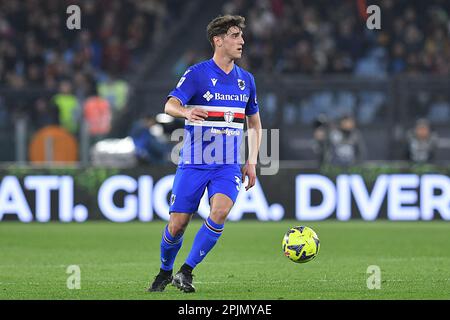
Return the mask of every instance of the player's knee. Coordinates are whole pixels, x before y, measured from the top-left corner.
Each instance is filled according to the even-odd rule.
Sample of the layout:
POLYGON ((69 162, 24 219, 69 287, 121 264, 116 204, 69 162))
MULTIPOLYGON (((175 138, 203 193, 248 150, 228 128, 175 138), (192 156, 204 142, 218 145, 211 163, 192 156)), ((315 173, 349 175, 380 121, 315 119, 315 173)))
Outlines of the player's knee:
POLYGON ((227 208, 215 208, 211 210, 210 218, 216 223, 220 224, 224 224, 230 210, 227 208))
POLYGON ((168 227, 169 232, 173 237, 178 236, 184 234, 185 231, 188 223, 176 221, 170 221, 168 227))

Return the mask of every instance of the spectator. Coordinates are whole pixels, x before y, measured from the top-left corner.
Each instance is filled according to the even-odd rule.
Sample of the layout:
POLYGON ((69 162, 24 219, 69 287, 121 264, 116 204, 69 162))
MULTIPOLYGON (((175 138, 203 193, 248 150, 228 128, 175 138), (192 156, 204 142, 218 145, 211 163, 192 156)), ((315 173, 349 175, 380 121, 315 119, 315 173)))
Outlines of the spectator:
POLYGON ((127 70, 130 58, 128 50, 125 45, 121 42, 120 37, 114 36, 107 40, 105 48, 103 52, 102 62, 102 66, 107 72, 112 73, 122 73, 127 70))
POLYGON ((155 119, 151 116, 147 115, 142 119, 136 122, 131 131, 130 135, 132 138, 135 145, 136 155, 139 162, 148 164, 151 163, 165 163, 168 159, 168 154, 170 149, 168 145, 164 143, 153 133, 153 129, 156 124, 155 119))
POLYGON ((360 132, 356 127, 356 123, 353 116, 346 115, 340 119, 338 128, 330 130, 329 138, 330 148, 326 155, 327 162, 334 165, 351 166, 356 164, 365 159, 366 153, 366 147, 360 132))
POLYGON ((435 158, 437 147, 437 142, 438 138, 436 133, 432 132, 428 120, 424 119, 419 119, 416 123, 415 127, 407 133, 407 159, 415 163, 427 163, 432 162, 435 158))
POLYGON ((111 73, 105 80, 98 83, 98 92, 100 96, 109 101, 109 102, 114 113, 122 111, 125 107, 127 102, 128 96, 129 87, 126 81, 122 80, 117 77, 116 73, 111 73))
POLYGON ((77 1, 83 14, 81 32, 66 29, 64 17, 60 13, 66 11, 67 5, 66 1, 43 0, 33 1, 10 0, 0 2, 0 85, 5 84, 9 87, 20 88, 30 84, 45 84, 48 89, 56 89, 62 79, 71 79, 79 71, 90 72, 95 80, 101 78, 104 73, 115 72, 129 73, 132 67, 137 68, 143 53, 148 52, 157 31, 153 21, 160 21, 160 32, 165 33, 178 17, 173 13, 175 8, 182 13, 186 2, 180 0, 162 1, 155 0, 143 1, 138 0, 120 1, 116 0, 107 2, 98 0, 77 1))
POLYGON ((75 134, 77 133, 80 114, 79 105, 78 101, 72 92, 72 84, 66 80, 61 82, 58 93, 53 97, 52 102, 56 104, 59 114, 59 119, 60 125, 66 129, 69 133, 75 134))
POLYGON ((111 127, 111 118, 112 118, 110 105, 108 101, 97 94, 96 90, 94 90, 92 95, 85 101, 83 110, 84 112, 84 118, 88 126, 88 130, 90 135, 94 143, 101 139, 105 137, 110 131, 111 127))
POLYGON ((193 49, 188 49, 176 62, 172 68, 172 72, 173 74, 176 78, 180 78, 187 69, 198 61, 198 53, 193 49))
POLYGON ((361 13, 356 1, 345 1, 335 5, 324 5, 324 1, 294 1, 290 0, 252 1, 230 0, 223 5, 224 12, 241 14, 247 17, 246 50, 251 71, 316 74, 321 73, 348 73, 355 72, 376 75, 383 72, 400 73, 404 72, 412 74, 421 73, 450 74, 450 38, 448 32, 450 6, 448 1, 430 0, 424 5, 406 0, 387 0, 374 2, 382 7, 383 17, 382 30, 378 32, 367 30, 365 22, 366 13, 361 13))
POLYGON ((327 158, 327 154, 330 152, 330 140, 329 142, 330 125, 327 116, 324 114, 320 114, 314 123, 314 128, 313 137, 314 141, 313 148, 314 152, 317 156, 318 161, 320 166, 324 164, 327 158))
POLYGON ((49 125, 59 125, 59 116, 57 106, 43 97, 36 100, 33 106, 31 117, 31 121, 35 130, 42 128, 49 125))

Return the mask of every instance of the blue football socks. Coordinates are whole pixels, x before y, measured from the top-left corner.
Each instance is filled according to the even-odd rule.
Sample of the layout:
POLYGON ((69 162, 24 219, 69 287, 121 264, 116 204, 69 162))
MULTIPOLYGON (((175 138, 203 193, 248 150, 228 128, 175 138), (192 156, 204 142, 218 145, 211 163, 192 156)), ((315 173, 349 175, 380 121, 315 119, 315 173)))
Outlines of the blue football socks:
POLYGON ((186 264, 193 268, 202 261, 207 254, 214 246, 223 232, 224 225, 215 223, 208 217, 198 232, 195 238, 190 252, 186 260, 186 264))
POLYGON ((182 245, 183 239, 183 235, 181 234, 174 237, 170 233, 167 225, 164 230, 161 242, 161 269, 165 271, 171 271, 173 268, 173 266, 176 256, 182 245))

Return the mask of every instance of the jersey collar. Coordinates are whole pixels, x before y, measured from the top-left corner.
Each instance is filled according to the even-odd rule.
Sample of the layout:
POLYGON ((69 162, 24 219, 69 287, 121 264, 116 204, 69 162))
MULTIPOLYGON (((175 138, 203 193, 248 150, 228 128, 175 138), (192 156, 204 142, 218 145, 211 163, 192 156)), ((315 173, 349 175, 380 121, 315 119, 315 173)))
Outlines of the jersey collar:
POLYGON ((236 63, 234 63, 233 68, 228 74, 223 71, 216 63, 212 57, 210 60, 211 64, 215 70, 216 70, 220 73, 225 76, 229 76, 229 75, 233 74, 236 68, 236 63))

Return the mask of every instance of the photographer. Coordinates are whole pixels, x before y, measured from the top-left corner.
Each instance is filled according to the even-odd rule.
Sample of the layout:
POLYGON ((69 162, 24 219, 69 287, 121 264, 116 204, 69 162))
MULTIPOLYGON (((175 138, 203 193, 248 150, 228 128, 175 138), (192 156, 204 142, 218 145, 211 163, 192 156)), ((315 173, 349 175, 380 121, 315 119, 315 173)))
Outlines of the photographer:
POLYGON ((366 153, 366 147, 360 132, 356 127, 355 119, 349 115, 345 115, 340 120, 337 128, 330 130, 329 138, 330 150, 327 154, 327 161, 329 164, 343 166, 349 166, 354 165, 363 160, 364 160, 366 153))
POLYGON ((407 152, 406 150, 408 160, 417 163, 428 163, 434 160, 437 148, 437 142, 438 138, 436 133, 432 132, 428 120, 424 119, 420 119, 416 121, 416 126, 407 133, 407 152))

